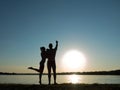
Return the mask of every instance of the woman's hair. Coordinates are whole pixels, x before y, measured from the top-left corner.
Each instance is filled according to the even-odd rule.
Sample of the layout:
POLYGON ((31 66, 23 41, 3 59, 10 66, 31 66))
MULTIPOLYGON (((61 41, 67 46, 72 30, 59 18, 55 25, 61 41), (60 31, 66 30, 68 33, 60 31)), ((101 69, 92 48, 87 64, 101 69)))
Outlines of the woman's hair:
POLYGON ((45 51, 45 47, 40 47, 41 52, 42 51, 45 51))

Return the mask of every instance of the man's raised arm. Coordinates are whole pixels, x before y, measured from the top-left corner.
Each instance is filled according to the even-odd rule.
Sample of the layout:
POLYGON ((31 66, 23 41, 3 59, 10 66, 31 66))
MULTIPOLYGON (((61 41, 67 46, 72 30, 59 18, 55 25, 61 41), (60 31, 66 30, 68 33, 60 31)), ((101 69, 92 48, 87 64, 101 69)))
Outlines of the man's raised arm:
POLYGON ((55 51, 56 49, 57 51, 58 45, 58 41, 56 41, 55 51))

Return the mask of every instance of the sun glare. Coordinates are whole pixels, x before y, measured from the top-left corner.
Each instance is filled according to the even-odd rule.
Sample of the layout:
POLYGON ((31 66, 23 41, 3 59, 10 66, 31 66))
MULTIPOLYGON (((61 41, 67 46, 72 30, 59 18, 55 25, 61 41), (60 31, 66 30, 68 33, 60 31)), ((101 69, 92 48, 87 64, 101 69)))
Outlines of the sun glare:
POLYGON ((63 62, 66 67, 70 69, 74 69, 83 68, 85 66, 86 60, 85 56, 83 55, 84 54, 76 50, 70 50, 72 51, 68 51, 68 52, 64 54, 63 58, 63 62))
POLYGON ((69 78, 70 82, 74 84, 79 83, 77 82, 81 82, 82 78, 79 77, 81 76, 75 75, 70 75, 69 78))

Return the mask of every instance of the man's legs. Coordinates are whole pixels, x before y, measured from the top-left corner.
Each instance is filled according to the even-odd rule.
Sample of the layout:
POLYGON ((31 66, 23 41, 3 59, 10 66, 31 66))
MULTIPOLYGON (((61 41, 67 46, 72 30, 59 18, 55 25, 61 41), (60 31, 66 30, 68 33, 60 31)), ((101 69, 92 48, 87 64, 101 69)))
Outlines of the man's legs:
POLYGON ((55 85, 56 83, 56 66, 55 62, 54 62, 52 67, 53 71, 54 83, 55 85))
POLYGON ((49 62, 47 62, 48 74, 49 86, 51 82, 51 63, 49 62))

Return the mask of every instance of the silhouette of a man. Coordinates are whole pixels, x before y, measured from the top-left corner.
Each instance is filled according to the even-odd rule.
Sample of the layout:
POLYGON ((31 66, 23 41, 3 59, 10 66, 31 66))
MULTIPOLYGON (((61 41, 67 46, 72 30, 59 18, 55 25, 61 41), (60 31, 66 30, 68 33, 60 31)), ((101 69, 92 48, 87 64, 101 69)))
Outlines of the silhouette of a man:
POLYGON ((56 67, 55 58, 58 45, 58 41, 56 41, 56 45, 54 49, 52 43, 49 44, 49 49, 47 49, 47 56, 48 60, 47 63, 48 73, 49 85, 51 82, 51 68, 53 70, 54 84, 56 84, 56 67))

